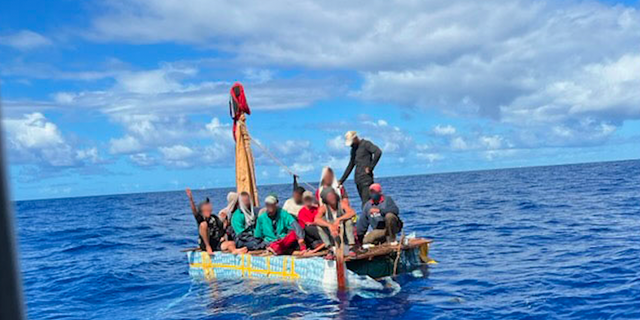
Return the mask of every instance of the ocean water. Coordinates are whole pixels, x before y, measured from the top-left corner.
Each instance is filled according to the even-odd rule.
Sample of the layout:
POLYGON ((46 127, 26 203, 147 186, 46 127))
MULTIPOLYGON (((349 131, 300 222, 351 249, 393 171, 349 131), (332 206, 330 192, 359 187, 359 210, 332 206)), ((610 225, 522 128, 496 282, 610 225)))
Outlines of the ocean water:
MULTIPOLYGON (((194 282, 189 276, 185 254, 179 250, 196 245, 196 225, 190 213, 187 200, 183 191, 16 202, 20 257, 28 316, 32 319, 147 319, 338 318, 502 319, 640 319, 640 161, 616 162, 445 174, 379 179, 388 195, 393 196, 400 207, 406 231, 434 239, 431 255, 439 264, 431 266, 427 277, 416 279, 406 276, 400 277, 401 291, 393 297, 334 300, 320 293, 302 292, 293 285, 245 281, 194 282)), ((196 199, 211 196, 217 209, 221 208, 228 189, 194 191, 196 199)), ((290 185, 260 187, 261 195, 276 191, 282 198, 290 193, 290 185)), ((352 182, 347 182, 350 194, 356 196, 352 182)))

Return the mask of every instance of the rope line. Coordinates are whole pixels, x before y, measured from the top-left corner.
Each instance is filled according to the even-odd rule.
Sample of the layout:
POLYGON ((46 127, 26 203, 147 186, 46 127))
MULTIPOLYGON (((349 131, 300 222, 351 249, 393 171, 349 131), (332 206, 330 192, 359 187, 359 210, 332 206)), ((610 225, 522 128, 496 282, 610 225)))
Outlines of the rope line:
POLYGON ((263 146, 256 140, 252 138, 250 138, 252 142, 253 142, 266 154, 275 162, 288 172, 290 174, 293 176, 297 176, 298 177, 298 181, 302 183, 308 187, 315 192, 316 188, 310 184, 302 180, 300 176, 295 173, 270 152, 267 148, 263 146))

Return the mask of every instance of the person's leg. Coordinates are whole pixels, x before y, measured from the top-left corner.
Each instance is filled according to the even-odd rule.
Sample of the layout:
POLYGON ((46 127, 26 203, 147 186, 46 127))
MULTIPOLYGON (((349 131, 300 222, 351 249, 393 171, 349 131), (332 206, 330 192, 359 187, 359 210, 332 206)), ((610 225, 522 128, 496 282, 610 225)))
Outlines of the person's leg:
POLYGON ((269 246, 276 254, 280 255, 288 253, 294 250, 297 242, 297 238, 295 232, 296 231, 292 231, 283 238, 273 242, 269 246))
POLYGON ((345 228, 345 239, 347 244, 351 246, 355 245, 355 242, 354 227, 352 219, 343 222, 343 228, 345 228))
POLYGON ((305 230, 305 243, 306 241, 308 247, 312 249, 316 248, 319 244, 320 243, 324 243, 324 242, 321 237, 318 229, 317 226, 313 225, 307 225, 304 230, 305 230))
POLYGON ((385 216, 385 228, 386 240, 388 243, 393 242, 396 240, 396 236, 397 234, 400 230, 399 223, 399 219, 396 215, 391 213, 387 213, 385 216))
POLYGON ((235 250, 236 249, 235 244, 233 241, 223 241, 220 246, 222 252, 231 252, 235 250))
POLYGON ((243 236, 242 238, 237 240, 236 242, 236 246, 239 247, 246 247, 249 251, 253 251, 264 250, 267 246, 267 244, 261 239, 256 238, 252 236, 243 236))
POLYGON ((376 230, 372 230, 365 234, 365 236, 363 242, 365 244, 381 243, 385 241, 386 237, 386 231, 383 229, 374 229, 376 230))
POLYGON ((324 227, 315 226, 317 229, 320 237, 324 244, 329 247, 333 245, 333 240, 331 236, 330 230, 328 228, 324 227))
POLYGON ((361 199, 362 206, 370 199, 370 195, 369 188, 373 183, 373 179, 363 179, 365 180, 360 180, 356 182, 358 192, 361 199))
POLYGON ((222 242, 221 246, 221 251, 225 252, 229 252, 235 254, 243 254, 247 252, 249 250, 245 247, 243 247, 238 249, 233 241, 229 240, 222 242))

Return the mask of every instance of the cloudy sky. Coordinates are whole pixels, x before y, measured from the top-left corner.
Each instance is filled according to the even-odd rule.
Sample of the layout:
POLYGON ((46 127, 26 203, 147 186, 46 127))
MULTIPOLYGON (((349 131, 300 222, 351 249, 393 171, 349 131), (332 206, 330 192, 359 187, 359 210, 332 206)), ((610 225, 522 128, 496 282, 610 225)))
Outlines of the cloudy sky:
MULTIPOLYGON (((638 1, 331 1, 206 1, 202 0, 112 1, 29 1, 5 1, 0 11, 0 70, 3 125, 14 199, 26 199, 227 186, 234 184, 233 145, 228 107, 228 90, 234 81, 243 81, 253 113, 248 122, 253 136, 309 181, 317 181, 321 166, 332 165, 341 173, 349 155, 340 138, 346 130, 356 130, 385 150, 375 174, 384 176, 640 158, 640 15, 638 1)), ((288 176, 255 147, 259 184, 289 182, 288 176)))

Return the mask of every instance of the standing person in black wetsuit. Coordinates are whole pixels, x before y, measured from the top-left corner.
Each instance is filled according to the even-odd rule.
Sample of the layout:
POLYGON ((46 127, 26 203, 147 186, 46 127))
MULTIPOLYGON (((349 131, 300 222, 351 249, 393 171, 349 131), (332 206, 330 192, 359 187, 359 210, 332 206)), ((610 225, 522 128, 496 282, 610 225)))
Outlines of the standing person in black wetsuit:
POLYGON ((345 145, 351 147, 350 161, 342 177, 339 181, 341 186, 351 173, 355 165, 355 171, 354 180, 363 205, 370 199, 369 188, 374 182, 374 177, 373 173, 374 169, 381 157, 382 153, 381 149, 370 141, 364 139, 360 139, 355 131, 348 131, 345 135, 345 145))

